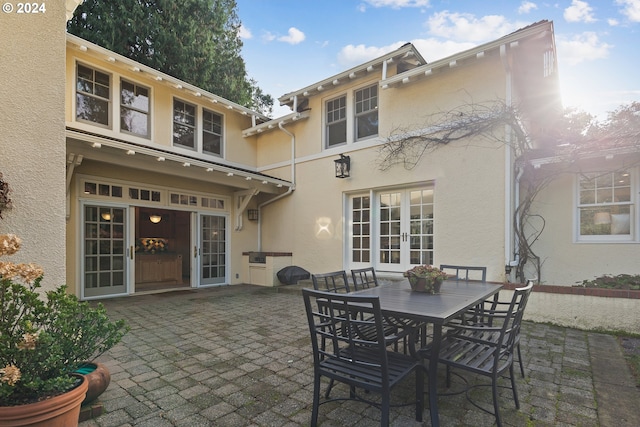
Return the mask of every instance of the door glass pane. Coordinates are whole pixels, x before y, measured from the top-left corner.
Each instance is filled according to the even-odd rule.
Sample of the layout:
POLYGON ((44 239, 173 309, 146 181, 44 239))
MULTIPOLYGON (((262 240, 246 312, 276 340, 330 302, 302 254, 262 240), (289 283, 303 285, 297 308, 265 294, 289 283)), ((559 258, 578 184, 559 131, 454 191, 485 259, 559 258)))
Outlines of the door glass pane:
POLYGON ((200 268, 201 283, 205 285, 210 284, 224 283, 226 280, 226 270, 225 265, 227 256, 226 251, 227 244, 226 239, 226 218, 222 216, 204 215, 201 218, 201 229, 200 233, 201 237, 201 264, 200 268))
POLYGON ((126 244, 125 237, 125 208, 91 206, 86 205, 84 209, 84 272, 83 278, 84 286, 84 297, 91 297, 124 293, 126 289, 126 257, 125 250, 126 244))

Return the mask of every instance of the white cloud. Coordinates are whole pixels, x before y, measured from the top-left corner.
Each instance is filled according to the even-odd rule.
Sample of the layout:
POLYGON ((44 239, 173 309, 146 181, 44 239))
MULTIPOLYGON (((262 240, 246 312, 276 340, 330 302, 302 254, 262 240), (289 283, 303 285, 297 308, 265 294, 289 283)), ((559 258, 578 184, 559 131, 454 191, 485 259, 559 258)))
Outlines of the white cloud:
POLYGON ((240 25, 239 32, 239 37, 242 39, 251 39, 253 36, 251 32, 248 28, 243 25, 240 25))
POLYGON ((593 15, 593 9, 587 2, 579 0, 572 0, 572 5, 566 8, 563 15, 566 21, 571 22, 583 22, 588 23, 595 22, 596 20, 593 15))
POLYGON ((262 36, 262 40, 266 42, 270 42, 276 39, 276 37, 273 33, 269 32, 265 32, 262 36))
POLYGON ((621 13, 627 17, 631 21, 636 22, 640 22, 640 0, 616 0, 616 3, 624 6, 624 7, 621 13))
POLYGON ((427 20, 426 24, 429 30, 430 34, 447 39, 468 42, 484 42, 501 37, 527 25, 527 23, 509 22, 504 16, 496 15, 488 15, 477 19, 473 14, 442 11, 433 15, 427 20))
MULTIPOLYGON (((396 9, 407 7, 425 7, 429 6, 430 0, 365 0, 365 3, 377 8, 382 7, 390 7, 396 9)), ((359 9, 364 10, 362 7, 359 9)))
POLYGON ((279 37, 278 40, 283 42, 288 43, 293 45, 298 44, 305 40, 305 34, 301 31, 294 27, 290 27, 288 31, 288 35, 279 37))
POLYGON ((354 45, 350 44, 342 48, 338 54, 338 61, 341 66, 348 68, 358 65, 397 49, 405 43, 398 42, 390 45, 380 47, 370 46, 366 46, 362 44, 358 45, 354 45))
POLYGON ((521 14, 526 14, 530 12, 530 11, 538 8, 538 7, 535 3, 528 1, 523 1, 519 7, 518 9, 518 13, 521 14))
POLYGON ((596 33, 590 32, 585 32, 568 39, 560 36, 556 36, 558 51, 558 57, 561 61, 565 61, 570 65, 575 65, 581 62, 607 58, 609 53, 613 46, 604 42, 600 41, 596 33))
MULTIPOLYGON (((406 42, 397 42, 390 45, 378 47, 374 46, 356 45, 348 45, 342 48, 338 55, 338 62, 341 67, 348 68, 360 65, 368 61, 376 58, 401 47, 406 42)), ((432 62, 471 48, 477 44, 467 42, 463 43, 448 40, 446 41, 440 41, 431 37, 430 39, 416 39, 411 41, 428 63, 432 62)))
POLYGON ((619 25, 619 21, 613 18, 609 18, 607 21, 608 25, 613 26, 617 26, 619 25))
POLYGON ((432 38, 427 39, 418 39, 411 41, 428 63, 432 62, 474 47, 478 44, 468 42, 442 41, 432 38))

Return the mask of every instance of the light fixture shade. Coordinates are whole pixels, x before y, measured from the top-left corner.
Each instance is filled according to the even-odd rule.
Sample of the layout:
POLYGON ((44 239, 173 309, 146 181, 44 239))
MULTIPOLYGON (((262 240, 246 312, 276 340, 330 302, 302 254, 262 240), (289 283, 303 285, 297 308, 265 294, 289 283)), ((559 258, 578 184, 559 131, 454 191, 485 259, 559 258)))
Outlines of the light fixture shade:
POLYGON ((159 215, 155 214, 151 215, 150 215, 149 219, 152 223, 156 224, 160 222, 162 219, 163 218, 159 215))
POLYGON ((106 221, 110 221, 111 219, 111 213, 107 211, 105 211, 101 213, 101 218, 106 221))
POLYGON ((248 209, 247 212, 248 219, 252 221, 257 221, 259 218, 259 211, 256 209, 248 209))
POLYGON ((336 178, 346 178, 350 177, 350 157, 340 154, 340 159, 334 160, 335 164, 335 174, 336 178))
POLYGON ((607 224, 611 224, 611 214, 608 212, 596 212, 594 216, 594 224, 597 225, 607 224))

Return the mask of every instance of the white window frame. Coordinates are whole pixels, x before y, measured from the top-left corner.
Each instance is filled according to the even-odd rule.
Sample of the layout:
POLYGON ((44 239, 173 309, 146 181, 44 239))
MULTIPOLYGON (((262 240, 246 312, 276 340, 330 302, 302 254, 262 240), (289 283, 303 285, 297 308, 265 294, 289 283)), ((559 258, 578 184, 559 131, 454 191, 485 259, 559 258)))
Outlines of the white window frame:
POLYGON ((348 115, 347 94, 342 94, 338 96, 325 101, 324 105, 325 125, 325 141, 324 148, 328 149, 341 146, 346 145, 348 140, 348 115), (344 126, 344 141, 335 143, 330 145, 330 129, 335 126, 344 126), (333 108, 330 112, 329 105, 333 103, 340 102, 342 99, 345 105, 338 108, 333 108), (335 114, 341 114, 342 117, 335 118, 335 114), (331 117, 334 120, 330 120, 331 117))
MULTIPOLYGON (((627 170, 614 170, 598 172, 586 172, 575 176, 574 189, 575 187, 574 198, 575 196, 574 204, 575 208, 574 223, 575 242, 580 243, 616 243, 633 242, 637 241, 636 231, 637 215, 637 200, 635 195, 638 191, 636 171, 628 168, 627 170), (582 177, 589 176, 595 177, 599 175, 612 174, 612 180, 615 180, 615 173, 628 172, 629 186, 629 201, 597 201, 598 190, 597 186, 594 190, 595 199, 593 203, 581 203, 581 191, 582 177), (629 234, 581 234, 581 210, 594 210, 607 214, 603 220, 610 222, 600 225, 606 227, 614 221, 613 212, 619 208, 628 209, 629 234)), ((615 192, 615 188, 623 188, 626 186, 616 187, 614 182, 612 187, 602 187, 606 191, 610 190, 615 192)))
POLYGON ((171 111, 172 119, 172 133, 171 138, 173 147, 194 151, 198 151, 198 114, 200 106, 182 99, 174 97, 172 101, 172 107, 171 111), (176 106, 176 102, 179 102, 187 106, 193 107, 194 111, 194 121, 193 126, 185 123, 176 122, 175 117, 176 106), (189 127, 193 129, 193 147, 181 144, 176 144, 175 139, 175 129, 176 125, 189 127))
POLYGON ((202 144, 201 149, 201 153, 223 158, 224 158, 225 148, 225 116, 222 114, 213 110, 202 107, 202 123, 201 138, 202 144), (205 150, 204 144, 205 144, 204 133, 215 135, 220 137, 220 152, 216 153, 212 151, 205 150), (220 118, 220 132, 219 134, 211 130, 205 128, 205 115, 206 113, 221 117, 220 118))
POLYGON ((113 81, 113 75, 94 66, 79 62, 76 62, 74 101, 75 108, 74 115, 76 121, 108 129, 112 129, 113 123, 112 115, 113 81), (78 115, 78 95, 80 94, 85 97, 97 99, 101 101, 106 101, 107 105, 107 124, 81 118, 78 115), (79 71, 80 66, 91 70, 93 74, 91 83, 94 85, 94 89, 91 93, 78 89, 79 71), (96 94, 95 91, 96 80, 95 75, 96 72, 107 76, 109 80, 108 89, 109 98, 105 98, 96 94))
POLYGON ((354 102, 353 109, 354 121, 353 125, 354 137, 354 141, 362 141, 368 139, 377 137, 379 134, 379 89, 377 83, 354 90, 353 94, 354 102), (358 125, 362 119, 373 113, 375 112, 377 119, 376 130, 375 134, 358 137, 358 125), (357 99, 358 93, 368 91, 370 92, 374 88, 376 92, 375 97, 370 96, 359 101, 357 99), (369 107, 358 112, 359 105, 369 107))
POLYGON ((146 116, 147 122, 146 134, 143 134, 123 129, 120 121, 120 131, 124 133, 148 139, 151 139, 151 111, 152 103, 151 88, 140 84, 132 80, 121 77, 120 79, 119 96, 119 104, 120 102, 119 115, 120 120, 122 122, 123 110, 129 110, 134 112, 143 114, 146 116), (145 111, 132 105, 127 105, 122 103, 123 84, 126 83, 134 86, 134 95, 138 89, 143 89, 147 91, 148 102, 147 111, 145 111))

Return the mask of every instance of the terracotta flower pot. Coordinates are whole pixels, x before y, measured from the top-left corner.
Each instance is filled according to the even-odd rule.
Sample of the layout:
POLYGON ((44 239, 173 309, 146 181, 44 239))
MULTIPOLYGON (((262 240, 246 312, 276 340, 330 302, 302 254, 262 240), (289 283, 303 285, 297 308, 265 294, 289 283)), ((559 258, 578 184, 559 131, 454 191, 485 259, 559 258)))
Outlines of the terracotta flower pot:
POLYGON ((88 383, 88 389, 86 395, 86 397, 82 403, 83 405, 93 401, 105 391, 109 385, 110 381, 110 373, 107 367, 101 363, 91 362, 84 366, 76 372, 84 375, 88 383))
POLYGON ((81 384, 73 389, 63 394, 34 403, 22 405, 5 407, 0 407, 0 427, 15 427, 19 426, 40 427, 71 427, 78 426, 78 422, 81 403, 85 397, 88 387, 88 382, 83 376, 79 376, 82 380, 81 384))

